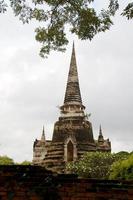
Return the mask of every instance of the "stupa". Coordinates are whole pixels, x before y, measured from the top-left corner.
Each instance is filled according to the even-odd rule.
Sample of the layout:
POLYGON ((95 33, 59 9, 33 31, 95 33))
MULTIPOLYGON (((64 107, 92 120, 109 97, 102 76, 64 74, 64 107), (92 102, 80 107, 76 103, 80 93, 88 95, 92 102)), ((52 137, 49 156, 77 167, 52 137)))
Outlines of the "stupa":
POLYGON ((97 140, 94 139, 92 125, 88 119, 85 113, 85 106, 83 105, 80 90, 78 74, 77 67, 74 43, 73 46, 71 58, 69 71, 66 89, 65 95, 64 102, 62 106, 60 106, 60 115, 58 121, 54 124, 53 136, 51 142, 45 139, 44 127, 43 129, 42 136, 40 140, 35 140, 33 147, 33 164, 38 165, 45 166, 47 169, 61 173, 65 171, 65 167, 67 162, 79 160, 86 152, 99 151, 111 152, 111 143, 108 138, 106 141, 103 136, 101 127, 100 125, 99 135, 97 140))

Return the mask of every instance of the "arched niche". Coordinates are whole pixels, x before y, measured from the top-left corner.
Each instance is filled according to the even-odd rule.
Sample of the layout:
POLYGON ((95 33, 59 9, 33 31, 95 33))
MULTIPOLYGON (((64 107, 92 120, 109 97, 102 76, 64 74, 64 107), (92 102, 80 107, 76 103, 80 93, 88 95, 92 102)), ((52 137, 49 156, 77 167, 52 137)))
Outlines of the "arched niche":
POLYGON ((77 145, 75 137, 69 137, 65 140, 64 145, 64 161, 67 162, 76 161, 77 159, 77 145))
POLYGON ((70 140, 67 145, 67 162, 70 162, 74 160, 74 147, 72 142, 70 141, 72 140, 70 140))

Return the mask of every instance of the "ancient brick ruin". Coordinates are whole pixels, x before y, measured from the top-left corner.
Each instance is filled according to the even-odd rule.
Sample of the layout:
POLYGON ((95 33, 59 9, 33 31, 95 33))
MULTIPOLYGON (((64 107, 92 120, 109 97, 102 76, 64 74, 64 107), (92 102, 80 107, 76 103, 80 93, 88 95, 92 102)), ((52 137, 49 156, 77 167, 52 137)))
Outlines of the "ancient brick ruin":
POLYGON ((111 180, 84 179, 80 179, 73 175, 58 174, 53 174, 49 171, 45 170, 45 167, 33 166, 23 166, 17 165, 19 166, 0 166, 0 200, 133 200, 133 181, 111 180))
POLYGON ((79 84, 77 68, 74 44, 73 47, 68 78, 64 100, 64 104, 60 108, 60 115, 58 120, 54 126, 53 136, 51 141, 48 141, 45 139, 44 128, 43 131, 41 140, 35 140, 33 150, 33 164, 36 165, 45 166, 47 169, 58 172, 64 172, 66 163, 70 161, 75 161, 81 158, 85 152, 94 151, 102 151, 111 152, 111 143, 109 139, 105 140, 102 133, 101 126, 99 133, 98 140, 95 140, 93 136, 93 131, 91 122, 88 119, 85 113, 85 107, 82 103, 82 101, 79 84))

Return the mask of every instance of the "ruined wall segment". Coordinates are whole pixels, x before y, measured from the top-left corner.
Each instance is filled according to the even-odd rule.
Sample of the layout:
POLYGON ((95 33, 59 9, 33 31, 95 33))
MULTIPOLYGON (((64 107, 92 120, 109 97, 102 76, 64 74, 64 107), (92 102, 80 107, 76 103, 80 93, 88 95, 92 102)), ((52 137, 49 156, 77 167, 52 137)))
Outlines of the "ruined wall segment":
POLYGON ((120 180, 108 180, 86 179, 80 179, 73 175, 53 175, 50 171, 46 171, 44 167, 34 166, 23 166, 19 165, 17 166, 0 166, 0 199, 3 200, 133 200, 133 180, 128 181, 120 180))

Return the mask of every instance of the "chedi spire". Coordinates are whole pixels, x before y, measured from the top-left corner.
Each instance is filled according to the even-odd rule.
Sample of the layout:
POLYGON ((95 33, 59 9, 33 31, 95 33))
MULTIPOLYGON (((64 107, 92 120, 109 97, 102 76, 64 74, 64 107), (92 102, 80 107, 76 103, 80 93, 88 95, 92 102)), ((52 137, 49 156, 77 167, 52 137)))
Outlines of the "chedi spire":
POLYGON ((93 130, 91 122, 87 118, 84 112, 85 108, 82 102, 80 91, 78 76, 76 60, 74 44, 73 45, 71 58, 68 77, 65 95, 64 102, 60 109, 60 115, 57 122, 55 122, 54 127, 52 140, 45 140, 44 128, 43 127, 42 139, 34 141, 33 158, 33 164, 38 165, 44 166, 46 169, 51 170, 55 172, 61 173, 65 173, 66 165, 68 163, 71 161, 77 161, 83 157, 84 153, 89 152, 96 151, 111 152, 111 144, 109 140, 104 140, 102 133, 101 125, 100 127, 98 140, 94 140, 93 134, 93 130))
POLYGON ((44 125, 43 127, 41 139, 41 141, 45 141, 45 136, 44 125))
POLYGON ((101 125, 100 126, 99 131, 98 142, 103 142, 104 141, 104 137, 103 137, 101 125))
POLYGON ((78 75, 76 59, 75 52, 74 42, 73 44, 72 53, 71 57, 70 66, 69 70, 67 83, 65 95, 64 102, 63 106, 60 107, 61 111, 61 117, 63 117, 65 119, 74 120, 78 117, 83 118, 85 117, 84 110, 85 108, 83 104, 82 106, 82 101, 80 91, 78 75))
POLYGON ((78 76, 77 67, 75 52, 75 49, 74 44, 73 42, 73 47, 72 52, 70 65, 68 77, 66 91, 64 100, 64 104, 75 103, 83 104, 82 103, 82 101, 80 91, 78 76))

